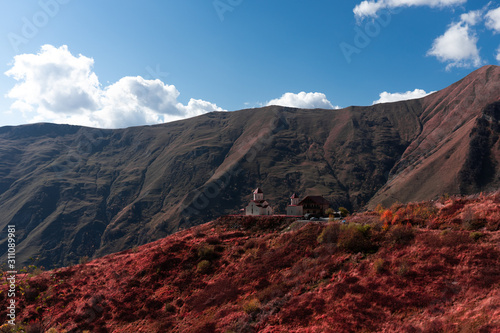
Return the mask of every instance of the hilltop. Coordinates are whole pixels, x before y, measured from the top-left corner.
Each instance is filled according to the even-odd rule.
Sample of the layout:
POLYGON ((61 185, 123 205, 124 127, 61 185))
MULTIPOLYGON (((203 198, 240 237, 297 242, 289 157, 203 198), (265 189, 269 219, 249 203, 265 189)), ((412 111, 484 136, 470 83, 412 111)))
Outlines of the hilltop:
MULTIPOLYGON (((339 110, 308 110, 274 106, 230 112, 214 112, 190 119, 160 125, 108 130, 63 125, 39 124, 0 128, 0 229, 11 223, 18 227, 18 262, 28 264, 31 257, 40 257, 39 264, 49 268, 75 264, 83 257, 98 257, 157 240, 175 232, 229 214, 237 213, 249 200, 252 189, 261 187, 277 213, 284 212, 290 194, 325 196, 333 208, 344 206, 352 212, 374 207, 381 203, 388 207, 394 202, 408 202, 435 199, 444 194, 454 195, 496 190, 500 185, 499 125, 500 117, 500 66, 484 66, 447 88, 420 99, 362 107, 354 106, 339 110)), ((0 260, 5 261, 6 237, 0 237, 0 260)))
MULTIPOLYGON (((182 231, 155 242, 74 266, 21 277, 18 319, 26 323, 34 333, 55 327, 57 332, 80 332, 85 329, 94 332, 292 332, 348 332, 500 332, 500 191, 490 195, 443 198, 436 201, 394 205, 349 217, 346 224, 330 223, 302 223, 280 217, 222 217, 214 221, 182 231)), ((1 292, 0 303, 5 304, 7 293, 1 292)), ((5 318, 6 310, 1 308, 0 317, 5 318)))

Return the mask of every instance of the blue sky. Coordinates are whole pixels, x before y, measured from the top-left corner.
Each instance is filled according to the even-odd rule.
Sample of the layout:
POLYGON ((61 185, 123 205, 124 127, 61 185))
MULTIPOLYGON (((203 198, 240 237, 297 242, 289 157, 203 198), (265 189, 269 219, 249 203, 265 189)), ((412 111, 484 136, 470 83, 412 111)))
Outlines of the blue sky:
POLYGON ((313 108, 318 107, 332 108, 417 97, 445 87, 483 65, 500 63, 500 1, 444 0, 292 1, 236 0, 148 1, 40 0, 10 1, 0 0, 0 126, 44 121, 113 128, 165 122, 189 117, 215 110, 236 110, 274 104, 313 108))

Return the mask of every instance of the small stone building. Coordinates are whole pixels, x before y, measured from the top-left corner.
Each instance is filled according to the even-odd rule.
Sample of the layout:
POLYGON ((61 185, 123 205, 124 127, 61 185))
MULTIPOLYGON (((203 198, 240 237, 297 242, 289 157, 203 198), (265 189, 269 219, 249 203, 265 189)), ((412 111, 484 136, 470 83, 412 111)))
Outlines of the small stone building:
POLYGON ((253 191, 253 198, 250 202, 245 209, 245 215, 272 215, 273 211, 269 204, 265 199, 264 201, 264 196, 263 191, 259 188, 258 188, 253 191))
POLYGON ((303 206, 299 205, 299 197, 294 193, 290 198, 291 200, 291 204, 286 207, 286 211, 287 215, 294 216, 302 216, 303 214, 303 206))

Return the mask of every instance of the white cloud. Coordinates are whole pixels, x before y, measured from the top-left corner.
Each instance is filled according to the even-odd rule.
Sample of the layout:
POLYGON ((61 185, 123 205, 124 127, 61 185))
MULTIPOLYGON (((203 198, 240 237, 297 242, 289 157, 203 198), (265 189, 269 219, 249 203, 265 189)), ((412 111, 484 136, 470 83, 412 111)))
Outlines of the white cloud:
POLYGON ((432 93, 434 92, 431 92, 428 93, 421 89, 416 89, 413 91, 409 91, 402 93, 390 93, 385 91, 381 93, 380 93, 379 97, 381 97, 379 99, 373 102, 373 104, 386 103, 394 102, 398 101, 415 99, 424 97, 432 93))
POLYGON ((27 111, 32 105, 36 104, 56 112, 64 110, 71 112, 76 112, 86 109, 92 110, 97 107, 100 88, 97 76, 91 70, 94 60, 81 55, 73 57, 65 45, 57 49, 49 45, 43 45, 40 54, 23 54, 15 57, 13 67, 5 73, 20 82, 8 93, 8 97, 16 99, 18 106, 20 103, 27 104, 22 108, 27 111))
MULTIPOLYGON (((482 63, 482 62, 477 45, 478 39, 474 32, 470 27, 468 23, 463 21, 450 25, 445 33, 434 40, 432 48, 426 54, 437 57, 440 62, 448 62, 447 71, 453 67, 479 67, 482 63)), ((464 19, 473 20, 469 16, 464 19)))
POLYGON ((484 15, 484 10, 474 10, 476 11, 471 11, 467 13, 465 13, 460 16, 461 20, 461 22, 463 22, 471 26, 473 26, 477 24, 482 21, 483 13, 484 15))
POLYGON ((496 59, 499 63, 500 61, 500 47, 499 47, 496 52, 497 52, 496 57, 496 59))
POLYGON ((320 108, 327 109, 339 109, 339 106, 333 106, 324 93, 312 92, 308 93, 304 92, 301 92, 297 94, 291 93, 287 93, 283 94, 280 98, 274 99, 268 102, 267 105, 276 105, 308 109, 320 108))
POLYGON ((485 17, 486 19, 486 25, 488 28, 500 33, 500 7, 495 9, 488 11, 485 17))
POLYGON ((23 54, 15 57, 12 68, 5 73, 19 82, 6 95, 14 100, 10 110, 20 112, 30 122, 52 122, 110 128, 115 128, 149 124, 156 124, 190 117, 213 111, 222 111, 222 109, 207 101, 191 99, 186 106, 176 100, 180 94, 175 86, 166 84, 159 80, 147 80, 141 77, 124 77, 112 85, 102 88, 97 76, 92 70, 94 60, 82 55, 76 57, 71 54, 66 46, 56 47, 44 44, 38 54, 23 54))
POLYGON ((357 5, 356 5, 353 11, 356 17, 358 18, 371 17, 375 17, 380 10, 387 7, 384 3, 384 1, 364 1, 357 5))
POLYGON ((356 5, 353 11, 356 17, 361 19, 367 17, 376 17, 378 12, 383 9, 392 9, 402 7, 420 6, 439 7, 441 8, 446 7, 459 5, 463 4, 468 0, 366 0, 357 5, 356 5))

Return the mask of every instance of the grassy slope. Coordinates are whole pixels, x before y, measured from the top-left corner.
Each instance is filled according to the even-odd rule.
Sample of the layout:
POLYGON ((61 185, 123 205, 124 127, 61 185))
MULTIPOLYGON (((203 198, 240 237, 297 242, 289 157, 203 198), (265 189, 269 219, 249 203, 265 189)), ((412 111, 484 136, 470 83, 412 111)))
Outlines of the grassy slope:
MULTIPOLYGON (((500 332, 500 192, 494 195, 444 199, 434 202, 402 205, 350 217, 348 228, 335 224, 300 224, 278 218, 249 218, 227 217, 177 233, 156 242, 79 265, 41 273, 22 281, 22 292, 19 296, 19 319, 32 326, 58 327, 58 331, 125 332, 439 332, 500 332)), ((6 297, 4 291, 0 295, 0 303, 5 304, 6 297)), ((5 309, 0 309, 0 318, 6 318, 5 309)))

